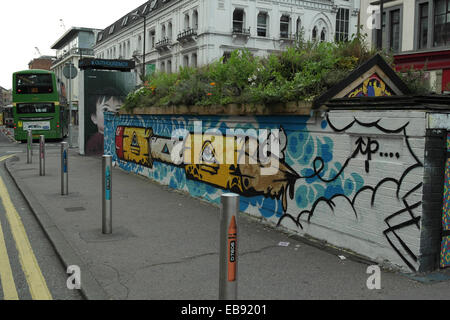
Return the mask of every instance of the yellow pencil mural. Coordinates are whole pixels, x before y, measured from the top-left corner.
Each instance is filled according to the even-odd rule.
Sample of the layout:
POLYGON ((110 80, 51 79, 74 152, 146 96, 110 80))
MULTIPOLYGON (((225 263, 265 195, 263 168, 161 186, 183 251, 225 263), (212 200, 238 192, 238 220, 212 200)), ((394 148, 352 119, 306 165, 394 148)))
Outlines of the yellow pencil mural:
POLYGON ((269 154, 265 162, 261 161, 259 156, 258 139, 249 137, 243 138, 236 136, 226 137, 222 135, 188 134, 184 141, 178 142, 166 137, 154 136, 152 129, 129 127, 118 127, 116 133, 116 152, 119 159, 152 168, 154 160, 160 162, 184 168, 187 178, 193 180, 209 184, 215 187, 237 193, 244 196, 251 197, 262 195, 274 199, 282 199, 283 210, 287 210, 288 197, 293 198, 295 182, 301 177, 281 159, 273 154, 269 154))

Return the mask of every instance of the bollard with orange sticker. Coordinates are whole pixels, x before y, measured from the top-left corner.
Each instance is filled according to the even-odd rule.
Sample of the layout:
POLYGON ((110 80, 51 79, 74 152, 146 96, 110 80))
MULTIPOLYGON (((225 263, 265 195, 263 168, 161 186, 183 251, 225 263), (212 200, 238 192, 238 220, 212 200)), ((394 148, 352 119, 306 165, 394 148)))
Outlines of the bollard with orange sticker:
POLYGON ((236 281, 237 263, 237 230, 236 217, 234 216, 233 215, 232 220, 229 228, 228 235, 228 282, 232 282, 236 281))
POLYGON ((239 199, 239 195, 230 193, 222 195, 220 234, 220 275, 219 296, 219 300, 237 300, 238 284, 238 227, 239 199))

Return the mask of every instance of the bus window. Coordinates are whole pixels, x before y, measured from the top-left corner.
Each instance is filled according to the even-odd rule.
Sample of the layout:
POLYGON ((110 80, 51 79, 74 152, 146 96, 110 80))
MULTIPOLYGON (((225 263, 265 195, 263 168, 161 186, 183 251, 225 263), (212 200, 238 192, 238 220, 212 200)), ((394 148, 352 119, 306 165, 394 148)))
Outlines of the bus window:
POLYGON ((53 93, 53 89, 52 76, 49 74, 18 74, 16 77, 16 94, 46 94, 53 93))
POLYGON ((46 113, 54 113, 55 111, 55 107, 53 103, 25 103, 21 104, 17 104, 17 113, 20 114, 27 114, 46 113))

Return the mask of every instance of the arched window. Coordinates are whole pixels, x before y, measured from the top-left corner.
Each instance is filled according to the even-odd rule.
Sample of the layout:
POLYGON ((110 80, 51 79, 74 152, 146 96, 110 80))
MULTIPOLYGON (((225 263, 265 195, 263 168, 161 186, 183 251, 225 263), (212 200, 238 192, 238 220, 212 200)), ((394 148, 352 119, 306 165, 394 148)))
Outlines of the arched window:
POLYGON ((184 26, 185 30, 189 29, 190 27, 190 19, 189 14, 185 14, 184 21, 184 26))
POLYGON ((193 29, 197 30, 198 28, 199 23, 198 18, 198 14, 197 10, 194 10, 193 15, 193 29))
POLYGON ((172 24, 170 21, 168 24, 168 37, 171 41, 172 37, 172 32, 173 34, 172 28, 172 24))
POLYGON ((316 41, 317 39, 317 31, 318 33, 317 27, 314 27, 312 31, 312 41, 316 41))
POLYGON ((327 32, 326 28, 323 28, 321 32, 320 39, 321 43, 322 42, 326 41, 326 36, 327 32))
POLYGON ((296 38, 299 40, 302 35, 302 29, 301 20, 302 19, 298 18, 296 24, 296 38))

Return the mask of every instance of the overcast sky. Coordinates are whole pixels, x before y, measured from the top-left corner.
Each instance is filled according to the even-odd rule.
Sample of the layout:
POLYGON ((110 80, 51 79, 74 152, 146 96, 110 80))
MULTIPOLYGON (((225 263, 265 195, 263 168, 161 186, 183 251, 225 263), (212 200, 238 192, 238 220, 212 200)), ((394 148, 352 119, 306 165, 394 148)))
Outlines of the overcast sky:
POLYGON ((145 2, 145 0, 129 0, 125 1, 91 0, 66 1, 46 0, 34 1, 30 0, 1 1, 0 18, 0 86, 10 90, 12 86, 12 72, 28 69, 28 63, 34 58, 39 56, 35 47, 37 47, 42 55, 55 55, 55 51, 50 48, 64 33, 65 31, 60 21, 62 18, 67 31, 71 26, 103 29, 145 2))

